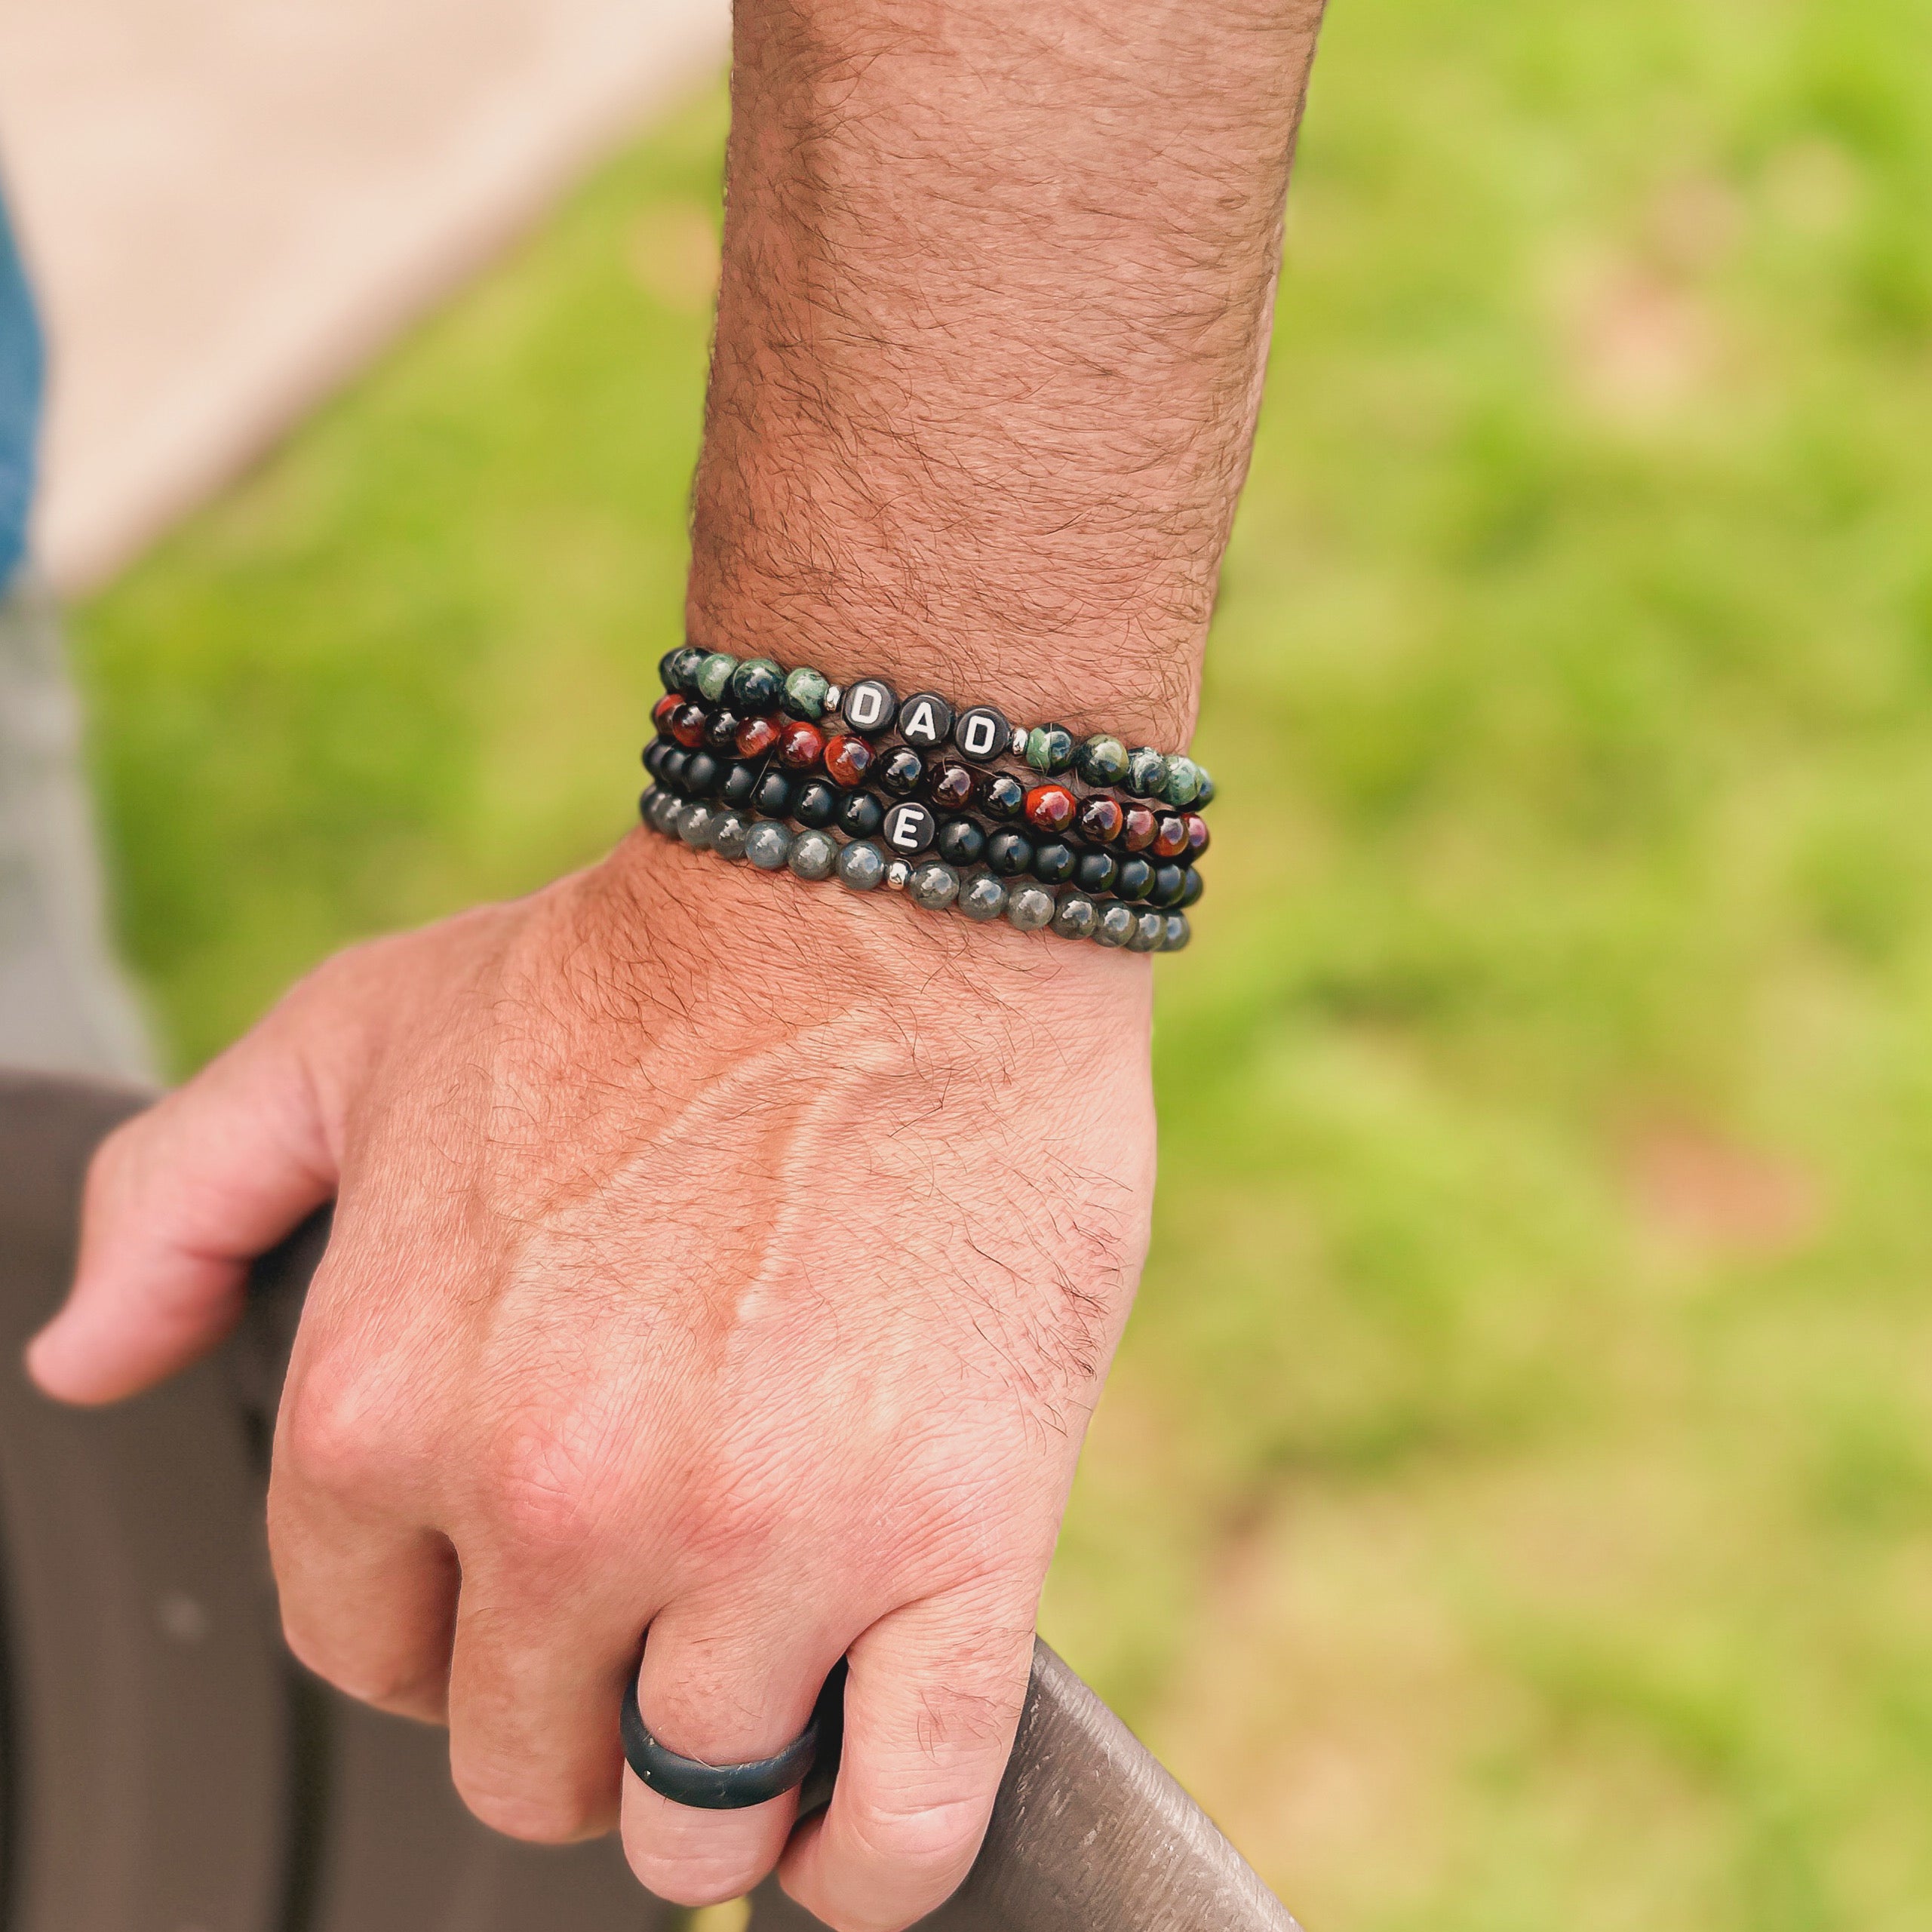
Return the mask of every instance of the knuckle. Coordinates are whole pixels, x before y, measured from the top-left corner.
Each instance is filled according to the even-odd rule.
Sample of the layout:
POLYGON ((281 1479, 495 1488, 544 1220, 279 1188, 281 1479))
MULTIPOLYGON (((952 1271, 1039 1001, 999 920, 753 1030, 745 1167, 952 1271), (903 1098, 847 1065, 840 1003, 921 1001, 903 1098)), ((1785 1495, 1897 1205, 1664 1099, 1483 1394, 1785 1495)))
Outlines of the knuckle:
POLYGON ((326 1368, 306 1375, 291 1398, 283 1424, 280 1452, 300 1481, 332 1496, 361 1494, 377 1482, 392 1459, 380 1404, 362 1378, 326 1368))
POLYGON ((481 1461, 487 1510, 511 1545, 539 1556, 567 1560, 599 1547, 613 1493, 621 1486, 623 1470, 620 1451, 606 1431, 580 1411, 561 1405, 518 1414, 499 1430, 481 1461))

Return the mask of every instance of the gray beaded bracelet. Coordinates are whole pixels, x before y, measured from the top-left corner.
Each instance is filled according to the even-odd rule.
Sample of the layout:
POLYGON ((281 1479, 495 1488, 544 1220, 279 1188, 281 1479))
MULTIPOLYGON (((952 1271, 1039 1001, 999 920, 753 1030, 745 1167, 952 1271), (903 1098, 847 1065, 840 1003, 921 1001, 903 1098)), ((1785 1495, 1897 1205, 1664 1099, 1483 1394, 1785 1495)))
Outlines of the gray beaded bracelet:
POLYGON ((981 923, 1002 917, 1019 931, 1049 929, 1064 937, 1138 952, 1178 951, 1192 936, 1187 915, 1145 909, 1026 880, 1005 880, 984 870, 960 871, 938 860, 891 858, 870 839, 841 843, 822 829, 794 831, 784 823, 700 800, 688 800, 655 785, 640 798, 640 818, 662 836, 766 872, 786 871, 808 883, 833 878, 851 891, 898 890, 923 910, 953 910, 981 923))

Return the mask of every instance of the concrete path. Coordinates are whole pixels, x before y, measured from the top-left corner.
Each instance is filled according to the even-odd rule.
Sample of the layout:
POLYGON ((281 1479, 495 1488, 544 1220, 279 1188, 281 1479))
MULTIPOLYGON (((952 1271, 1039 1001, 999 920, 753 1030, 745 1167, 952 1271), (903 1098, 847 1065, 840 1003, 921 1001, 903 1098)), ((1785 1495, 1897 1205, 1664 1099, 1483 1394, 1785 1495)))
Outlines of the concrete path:
POLYGON ((656 106, 717 69, 728 44, 728 0, 0 0, 0 140, 24 243, 41 286, 57 364, 37 548, 57 586, 72 591, 109 577, 173 520, 223 484, 415 315, 456 284, 656 106))

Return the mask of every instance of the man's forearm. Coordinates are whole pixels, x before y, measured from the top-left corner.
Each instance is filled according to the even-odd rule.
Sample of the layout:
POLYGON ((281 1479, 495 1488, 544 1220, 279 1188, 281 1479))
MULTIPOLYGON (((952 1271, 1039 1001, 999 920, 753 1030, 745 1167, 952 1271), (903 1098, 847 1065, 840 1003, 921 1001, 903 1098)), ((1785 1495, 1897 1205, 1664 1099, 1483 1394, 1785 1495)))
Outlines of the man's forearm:
POLYGON ((1290 152, 1319 11, 1317 0, 1086 0, 1025 6, 988 0, 740 0, 721 297, 704 451, 696 484, 689 626, 696 641, 850 677, 862 671, 1000 705, 1029 723, 1055 717, 1173 748, 1190 732, 1215 582, 1251 442, 1267 339, 1290 152))

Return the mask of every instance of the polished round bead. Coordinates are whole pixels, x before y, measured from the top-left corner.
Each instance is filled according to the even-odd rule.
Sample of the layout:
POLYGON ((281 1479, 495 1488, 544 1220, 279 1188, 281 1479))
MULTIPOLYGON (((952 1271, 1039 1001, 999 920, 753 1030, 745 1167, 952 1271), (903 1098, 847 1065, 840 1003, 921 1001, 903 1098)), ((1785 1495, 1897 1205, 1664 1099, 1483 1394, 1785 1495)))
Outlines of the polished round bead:
POLYGON ((823 754, 826 769, 840 785, 851 788, 862 784, 871 769, 876 756, 874 747, 865 738, 855 733, 846 733, 836 735, 826 742, 823 754))
POLYGON ((1077 826, 1082 836, 1095 844, 1110 843, 1120 835, 1124 823, 1124 810, 1117 800, 1101 794, 1087 797, 1081 802, 1077 817, 1077 826))
POLYGON ((824 830, 806 830, 794 839, 786 861, 794 875, 806 882, 818 882, 828 877, 833 871, 840 850, 837 842, 824 830))
POLYGON ((1184 808, 1193 803, 1199 795, 1200 772, 1193 760, 1183 754, 1172 754, 1166 758, 1164 782, 1162 794, 1170 805, 1184 808))
POLYGON ((868 736, 876 736, 889 728, 898 710, 896 695, 889 685, 877 678, 863 678, 845 689, 840 708, 846 723, 853 729, 868 736))
POLYGON ((682 785, 687 795, 696 799, 711 796, 722 781, 724 769, 723 763, 708 751, 696 751, 685 754, 682 785))
POLYGON ((674 745, 659 761, 656 774, 661 784, 671 791, 682 793, 684 766, 692 754, 674 745))
POLYGON ((770 819, 789 817, 795 790, 794 785, 777 770, 767 770, 759 779, 751 794, 751 803, 759 814, 770 819))
POLYGON ((947 760, 936 764, 928 773, 926 782, 927 794, 938 808, 949 811, 962 810, 972 802, 975 784, 975 775, 967 766, 947 760))
POLYGON ((1050 723, 1036 726, 1028 733, 1025 752, 1026 762, 1037 771, 1051 775, 1066 771, 1073 765, 1077 744, 1070 732, 1064 726, 1050 723))
POLYGON ((1108 904, 1101 912, 1093 936, 1095 943, 1106 948, 1117 948, 1126 946, 1135 934, 1138 917, 1131 908, 1117 901, 1108 904))
POLYGON ((1150 849, 1155 858, 1164 860, 1173 858, 1188 851, 1188 831, 1185 819, 1177 813, 1157 815, 1156 832, 1150 849))
POLYGON ((1018 779, 1006 773, 995 772, 981 779, 978 794, 978 806, 986 815, 997 821, 1009 821, 1018 818, 1024 811, 1026 791, 1018 779))
POLYGON ((1015 929, 1024 931, 1037 930, 1047 926, 1052 920, 1056 908, 1054 894, 1043 886, 1027 883, 1009 892, 1006 917, 1015 929))
POLYGON ((1035 785, 1026 793, 1023 814, 1030 825, 1043 833, 1055 834, 1064 832, 1073 824, 1078 807, 1078 800, 1068 788, 1055 782, 1035 785))
POLYGON ((800 667, 791 671, 784 677, 781 708, 791 716, 810 721, 819 720, 828 708, 828 696, 832 688, 822 674, 811 668, 800 667))
POLYGON ((841 805, 839 822, 840 828, 849 837, 859 840, 870 840, 882 828, 885 808, 878 799, 870 792, 856 791, 847 795, 841 805))
POLYGON ((1190 866, 1186 871, 1183 892, 1177 904, 1184 911, 1198 902, 1204 891, 1204 880, 1198 869, 1190 866))
POLYGON ((908 897, 925 910, 941 911, 952 903, 958 894, 960 883, 958 873, 951 865, 929 860, 914 868, 907 887, 908 897))
POLYGON ((1137 855, 1120 861, 1113 889, 1117 896, 1126 900, 1141 900, 1151 884, 1154 868, 1151 862, 1137 855))
POLYGON ((1163 909, 1178 907, 1185 888, 1186 868, 1172 861, 1156 865, 1151 883, 1144 896, 1148 905, 1163 909))
POLYGON ((720 811, 714 826, 711 848, 723 858, 735 862, 743 859, 747 840, 756 822, 740 812, 727 809, 720 811))
POLYGON ((790 769, 801 771, 809 770, 819 763, 825 746, 825 736, 817 726, 806 721, 794 720, 782 728, 778 742, 777 754, 780 762, 790 769))
POLYGON ((1119 739, 1104 734, 1095 734, 1083 741, 1076 754, 1075 768, 1080 777, 1090 785, 1107 787, 1119 785, 1128 774, 1127 748, 1119 739))
POLYGON ((1166 756, 1152 748, 1135 748, 1129 753, 1129 769, 1122 786, 1133 796, 1147 797, 1163 794, 1166 775, 1166 756))
POLYGON ((706 726, 705 737, 705 748, 718 753, 731 752, 736 750, 736 738, 741 721, 739 714, 725 708, 712 711, 706 726))
POLYGON ((697 674, 708 653, 699 647, 688 644, 670 653, 660 664, 660 673, 667 690, 693 696, 698 691, 697 674))
POLYGON ((656 785, 647 788, 640 795, 639 806, 640 819, 648 828, 662 834, 668 829, 669 810, 677 803, 675 795, 662 788, 656 785))
POLYGON ((788 862, 793 836, 784 825, 769 819, 763 820, 753 827, 746 840, 744 856, 754 868, 770 872, 784 868, 788 862))
POLYGON ((1155 911, 1140 914, 1136 919, 1135 931, 1128 942, 1129 950, 1139 953, 1151 952, 1159 949, 1165 936, 1166 922, 1165 915, 1155 911))
POLYGON ((1076 855, 1072 848, 1063 840, 1052 840, 1036 844, 1031 870, 1034 877, 1049 884, 1061 884, 1072 878, 1076 867, 1076 855))
POLYGON ((1129 852, 1143 851, 1151 845, 1158 834, 1159 817, 1147 806, 1135 804, 1125 809, 1120 842, 1129 852))
POLYGON ((1185 822, 1188 837, 1188 850, 1191 856, 1197 857, 1208 849, 1210 843, 1210 831, 1206 821, 1197 812, 1186 814, 1185 822))
POLYGON ((960 714, 954 723, 953 738, 954 746, 962 755, 976 763, 984 763, 1009 750, 1014 729, 1004 715, 994 707, 974 706, 960 714))
POLYGON ((1215 787, 1211 776, 1206 768, 1197 765, 1198 787, 1194 802, 1198 809, 1204 809, 1211 803, 1215 794, 1215 787))
POLYGON ((837 871, 841 883, 852 891, 868 892, 877 889, 883 881, 886 867, 886 859, 877 846, 866 840, 856 840, 843 846, 837 862, 837 871))
POLYGON ((680 813, 677 825, 678 835, 683 842, 694 848, 702 849, 709 844, 719 813, 712 806, 699 801, 687 804, 680 813))
POLYGON ((658 738, 652 740, 643 749, 643 762, 645 769, 654 779, 659 778, 665 757, 676 748, 674 741, 665 738, 658 738))
POLYGON ((671 718, 680 708, 684 701, 676 691, 668 690, 655 702, 650 712, 653 728, 661 733, 669 733, 671 718))
POLYGON ((782 728, 779 720, 768 715, 748 719, 739 725, 735 740, 737 750, 745 758, 760 758, 767 755, 777 746, 782 728))
POLYGON ((973 820, 962 816, 942 819, 935 843, 940 858, 956 867, 967 867, 980 863, 984 855, 986 835, 973 820))
POLYGON ((901 745, 886 754, 877 766, 877 782, 889 792, 898 797, 909 798, 922 788, 925 774, 925 763, 919 752, 901 745))
POLYGON ((923 852, 932 845, 937 834, 937 819, 928 807, 918 801, 908 801, 893 805, 885 812, 882 836, 887 847, 898 855, 911 855, 923 852))
POLYGON ((736 709, 745 714, 769 711, 779 705, 785 689, 785 674, 782 668, 769 658, 756 658, 740 662, 733 674, 730 685, 731 698, 736 709))
POLYGON ((954 714, 949 705, 936 693, 920 691, 908 698, 898 708, 897 719, 898 736, 907 743, 920 749, 932 750, 944 744, 954 728, 954 714))
POLYGON ((1052 922, 1053 931, 1064 937, 1078 939, 1090 938, 1098 923, 1098 911, 1092 900, 1081 892, 1070 892, 1061 895, 1052 922))
POLYGON ((1185 948, 1191 937, 1191 925, 1184 914, 1171 913, 1166 917, 1164 933, 1160 950, 1163 951, 1177 951, 1185 948))
POLYGON ((1113 854, 1104 851, 1088 851, 1080 855, 1076 860, 1074 880, 1083 891, 1097 895, 1110 892, 1118 874, 1118 861, 1113 854))
POLYGON ((888 863, 886 871, 884 883, 887 889, 897 892, 903 892, 908 884, 913 869, 910 862, 903 859, 895 858, 888 863))
POLYGON ((1032 864, 1034 852, 1032 843, 1024 834, 1009 828, 994 831, 987 840, 986 861, 993 872, 1004 877, 1015 877, 1027 872, 1032 864))
POLYGON ((689 701, 681 703, 669 720, 669 733, 679 745, 690 750, 703 744, 710 714, 701 705, 689 701))
POLYGON ((729 765, 716 794, 722 802, 729 807, 741 807, 750 804, 760 778, 761 767, 755 763, 741 760, 729 765))
POLYGON ((822 828, 833 825, 843 802, 843 795, 836 787, 822 779, 810 779, 799 789, 790 816, 809 828, 822 828))
POLYGON ((729 653, 713 653, 706 656, 698 668, 695 680, 699 695, 714 704, 723 699, 739 662, 736 657, 729 653))
POLYGON ((962 883, 957 901, 959 910, 969 918, 982 923, 997 917, 1005 911, 1008 895, 1007 889, 1000 880, 983 871, 972 874, 962 883))

